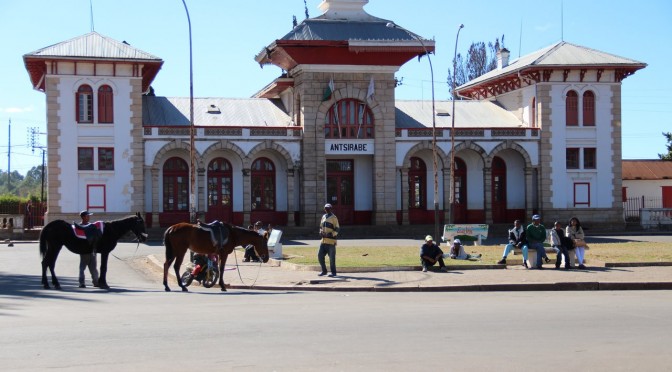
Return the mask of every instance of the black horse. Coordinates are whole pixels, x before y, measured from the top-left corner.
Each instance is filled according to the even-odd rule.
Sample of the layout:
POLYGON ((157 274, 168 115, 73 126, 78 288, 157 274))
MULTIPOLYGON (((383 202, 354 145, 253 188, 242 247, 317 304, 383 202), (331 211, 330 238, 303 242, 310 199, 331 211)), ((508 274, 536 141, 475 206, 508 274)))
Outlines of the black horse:
MULTIPOLYGON (((40 252, 42 259, 42 283, 45 289, 50 289, 46 274, 47 266, 50 270, 53 286, 57 289, 61 289, 54 271, 55 264, 60 251, 64 245, 72 252, 78 254, 92 254, 93 246, 85 239, 81 239, 75 236, 71 223, 61 220, 56 220, 47 224, 42 230, 40 236, 40 252)), ((144 221, 138 212, 136 215, 113 221, 104 222, 103 235, 96 241, 96 253, 101 253, 100 277, 98 282, 100 288, 109 289, 106 279, 108 256, 116 246, 119 239, 128 232, 132 231, 140 242, 145 242, 147 238, 144 221)))

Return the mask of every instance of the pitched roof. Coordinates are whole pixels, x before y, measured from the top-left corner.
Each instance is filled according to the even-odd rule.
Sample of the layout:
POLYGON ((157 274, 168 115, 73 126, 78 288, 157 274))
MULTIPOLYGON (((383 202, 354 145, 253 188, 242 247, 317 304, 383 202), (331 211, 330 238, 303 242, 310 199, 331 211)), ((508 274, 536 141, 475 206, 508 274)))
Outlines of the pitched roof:
MULTIPOLYGON (((519 127, 522 123, 513 114, 490 101, 455 101, 455 127, 462 128, 468 128, 519 127)), ((431 101, 403 100, 396 100, 395 105, 396 128, 400 129, 419 128, 429 128, 433 127, 431 101)), ((452 127, 452 101, 435 101, 436 112, 448 115, 436 115, 436 127, 452 127)))
MULTIPOLYGON (((194 98, 194 126, 202 126, 265 127, 283 127, 290 126, 291 118, 279 99, 247 98, 194 98)), ((190 97, 167 97, 143 96, 143 126, 188 126, 190 113, 190 97)))
POLYGON ((564 41, 562 41, 524 56, 512 61, 505 68, 493 70, 458 87, 457 91, 477 85, 481 83, 520 71, 527 68, 536 67, 544 68, 560 66, 565 67, 569 66, 594 67, 630 67, 641 68, 646 67, 645 63, 574 44, 564 41))
POLYGON ((672 179, 672 161, 656 160, 622 160, 622 180, 653 180, 672 179))
POLYGON ((127 43, 118 41, 95 32, 91 32, 50 46, 45 47, 24 55, 24 59, 27 57, 59 57, 69 59, 105 59, 128 60, 143 60, 162 61, 160 58, 136 48, 133 47, 127 43))
POLYGON ((98 61, 116 61, 143 64, 142 79, 142 92, 148 91, 149 86, 156 76, 163 63, 162 59, 131 46, 127 43, 118 41, 94 32, 83 35, 28 53, 23 56, 25 66, 29 74, 33 87, 39 90, 45 90, 46 65, 44 61, 53 60, 98 61))

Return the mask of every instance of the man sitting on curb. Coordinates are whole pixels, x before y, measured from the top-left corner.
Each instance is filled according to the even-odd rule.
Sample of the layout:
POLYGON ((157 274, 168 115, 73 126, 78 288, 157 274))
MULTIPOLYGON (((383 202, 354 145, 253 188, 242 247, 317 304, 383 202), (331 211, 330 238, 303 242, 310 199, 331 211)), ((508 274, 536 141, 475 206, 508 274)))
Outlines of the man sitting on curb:
POLYGON ((421 246, 420 250, 420 254, 422 269, 423 272, 427 272, 427 266, 431 267, 438 261, 440 270, 445 271, 447 270, 445 264, 443 260, 443 253, 441 249, 437 245, 433 243, 433 238, 428 234, 425 238, 425 243, 421 246))
POLYGON ((527 244, 525 228, 524 229, 520 220, 514 220, 514 226, 509 232, 509 244, 507 244, 504 250, 502 258, 497 264, 506 264, 506 259, 510 252, 515 248, 521 249, 523 257, 523 266, 528 267, 527 263, 528 257, 528 248, 527 244))

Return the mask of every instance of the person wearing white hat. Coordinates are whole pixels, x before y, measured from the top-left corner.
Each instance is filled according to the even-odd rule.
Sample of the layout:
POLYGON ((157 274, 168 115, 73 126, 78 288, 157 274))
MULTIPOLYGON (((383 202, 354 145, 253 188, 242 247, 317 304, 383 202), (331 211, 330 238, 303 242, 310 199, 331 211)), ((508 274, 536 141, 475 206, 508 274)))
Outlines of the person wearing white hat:
POLYGON ((332 205, 328 203, 324 205, 325 214, 321 218, 319 234, 321 238, 321 243, 318 252, 318 261, 321 267, 321 273, 317 276, 323 276, 327 274, 325 258, 328 254, 329 258, 331 274, 328 276, 333 277, 337 276, 335 259, 336 257, 336 247, 337 239, 340 229, 339 223, 337 217, 332 212, 332 205))
POLYGON ((475 261, 480 260, 483 254, 470 254, 466 253, 460 239, 454 239, 453 244, 450 250, 450 258, 453 259, 466 260, 475 261))
POLYGON ((443 251, 433 241, 433 237, 429 235, 426 235, 424 244, 420 247, 420 254, 422 269, 423 272, 427 272, 428 267, 432 266, 438 262, 440 270, 446 271, 446 267, 443 258, 443 251))

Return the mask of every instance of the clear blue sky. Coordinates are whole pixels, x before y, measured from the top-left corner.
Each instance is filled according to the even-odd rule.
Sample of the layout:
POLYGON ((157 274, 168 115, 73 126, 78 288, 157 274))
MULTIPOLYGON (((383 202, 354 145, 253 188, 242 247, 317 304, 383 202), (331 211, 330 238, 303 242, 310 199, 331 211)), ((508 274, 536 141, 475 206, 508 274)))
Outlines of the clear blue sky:
MULTIPOLYGON (((371 15, 390 20, 423 36, 436 39, 436 54, 433 58, 436 99, 449 98, 446 80, 452 58, 458 24, 463 23, 465 27, 460 34, 458 52, 464 53, 472 42, 492 41, 503 34, 513 59, 562 40, 644 62, 649 66, 623 81, 623 158, 628 159, 658 159, 657 154, 665 152, 665 140, 661 133, 672 130, 672 76, 669 72, 672 61, 672 48, 669 43, 672 33, 672 3, 668 0, 642 0, 634 3, 616 0, 518 0, 506 1, 484 0, 460 1, 434 0, 371 0, 365 8, 371 15)), ((187 0, 192 26, 194 75, 194 94, 198 97, 249 97, 280 74, 280 68, 272 66, 261 67, 252 59, 262 48, 291 30, 293 14, 301 22, 305 17, 303 0, 187 0)), ((0 37, 2 41, 0 63, 0 169, 7 171, 8 122, 11 117, 11 169, 23 174, 32 167, 41 163, 41 154, 28 148, 28 130, 33 126, 45 131, 45 95, 33 90, 22 60, 23 54, 91 32, 90 0, 2 0, 0 4, 0 37)), ((188 26, 182 0, 92 0, 94 30, 160 57, 166 62, 153 84, 157 95, 187 97, 189 92, 188 26)), ((430 73, 426 59, 408 61, 396 75, 404 81, 396 90, 399 99, 431 99, 430 73)), ((309 15, 314 17, 320 14, 317 7, 321 0, 307 0, 309 15)))

